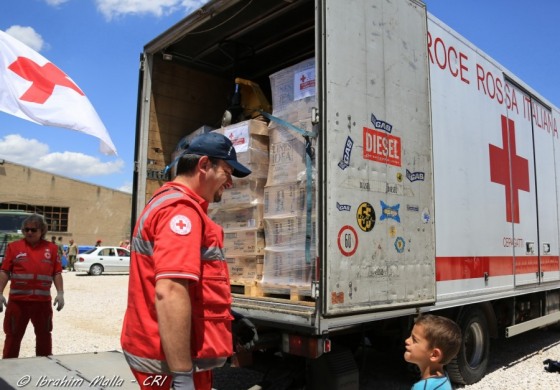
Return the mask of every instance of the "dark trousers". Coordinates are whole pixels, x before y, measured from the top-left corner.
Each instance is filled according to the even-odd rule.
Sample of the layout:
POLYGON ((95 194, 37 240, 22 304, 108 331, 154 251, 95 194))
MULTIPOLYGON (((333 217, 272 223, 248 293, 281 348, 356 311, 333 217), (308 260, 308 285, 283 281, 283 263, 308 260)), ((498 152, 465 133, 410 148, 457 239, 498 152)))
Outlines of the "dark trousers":
POLYGON ((7 306, 3 326, 6 336, 3 351, 3 358, 18 358, 21 344, 29 321, 33 323, 36 339, 36 356, 47 356, 52 355, 52 322, 53 312, 51 302, 16 301, 10 299, 7 306))

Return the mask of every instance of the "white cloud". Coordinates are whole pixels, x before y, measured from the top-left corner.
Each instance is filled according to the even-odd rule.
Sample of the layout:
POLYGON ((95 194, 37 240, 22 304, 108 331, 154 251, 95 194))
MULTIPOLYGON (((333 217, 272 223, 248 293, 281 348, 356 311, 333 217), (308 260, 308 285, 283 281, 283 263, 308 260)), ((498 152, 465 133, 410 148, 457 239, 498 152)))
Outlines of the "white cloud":
POLYGON ((125 182, 122 186, 118 188, 118 190, 129 193, 132 193, 132 182, 125 182))
POLYGON ((207 2, 209 0, 95 0, 99 11, 109 20, 115 17, 130 15, 135 15, 150 14, 159 17, 163 15, 168 15, 180 10, 183 10, 186 14, 191 12, 207 2))
POLYGON ((114 161, 102 162, 98 158, 75 152, 49 153, 49 146, 34 139, 27 139, 17 134, 11 134, 0 139, 0 157, 8 161, 28 166, 60 175, 68 177, 79 178, 108 175, 122 172, 124 165, 124 161, 120 159, 114 161))
POLYGON ((45 0, 47 4, 53 6, 57 6, 66 2, 70 0, 45 0))
POLYGON ((31 48, 38 52, 44 48, 45 44, 41 35, 36 32, 32 27, 27 27, 16 25, 12 25, 14 26, 9 27, 5 32, 15 38, 22 42, 31 48))

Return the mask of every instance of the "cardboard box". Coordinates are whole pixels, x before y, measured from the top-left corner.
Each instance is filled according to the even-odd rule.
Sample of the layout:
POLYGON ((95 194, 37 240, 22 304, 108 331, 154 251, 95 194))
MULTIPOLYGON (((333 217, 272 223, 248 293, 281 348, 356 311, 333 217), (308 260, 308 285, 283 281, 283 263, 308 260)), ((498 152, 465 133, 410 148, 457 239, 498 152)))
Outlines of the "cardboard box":
POLYGON ((233 187, 226 190, 223 193, 221 202, 215 203, 211 206, 214 207, 233 208, 246 207, 258 204, 263 204, 264 200, 263 196, 264 192, 264 185, 267 179, 261 178, 252 178, 250 174, 247 178, 234 178, 233 183, 233 187))
POLYGON ((315 62, 314 58, 311 58, 277 72, 269 76, 271 87, 272 103, 273 115, 286 119, 287 115, 291 115, 293 120, 299 120, 311 117, 311 108, 317 106, 316 101, 316 89, 315 62))
MULTIPOLYGON (((268 217, 264 219, 266 243, 268 248, 280 246, 287 246, 293 249, 305 249, 307 230, 307 218, 305 214, 294 214, 280 215, 272 217, 268 217)), ((316 216, 311 214, 311 228, 310 232, 311 238, 311 245, 315 247, 316 225, 316 216)))
POLYGON ((235 256, 252 256, 263 255, 265 246, 265 238, 263 229, 240 229, 236 230, 224 230, 224 252, 226 257, 235 256))
POLYGON ((264 227, 263 218, 263 212, 264 204, 256 204, 241 208, 209 208, 209 216, 226 230, 231 229, 248 228, 252 229, 264 227))
POLYGON ((251 178, 266 178, 268 173, 269 151, 269 145, 268 128, 267 123, 262 121, 253 119, 241 122, 225 127, 221 128, 215 131, 223 134, 231 140, 235 148, 238 161, 252 170, 251 178))
POLYGON ((262 282, 263 287, 288 286, 309 287, 311 283, 316 255, 314 248, 311 251, 311 262, 307 263, 305 257, 305 249, 294 250, 293 248, 282 247, 268 247, 265 249, 262 282))
POLYGON ((235 284, 237 282, 244 283, 262 279, 263 265, 264 260, 263 256, 231 256, 225 258, 228 265, 229 274, 231 283, 235 284))
MULTIPOLYGON (((269 158, 269 168, 268 172, 267 185, 276 185, 306 180, 307 170, 306 153, 306 141, 302 135, 292 129, 277 122, 272 122, 269 126, 270 141, 269 158)), ((306 120, 293 123, 293 125, 306 131, 313 131, 310 120, 306 120)), ((316 167, 315 159, 312 158, 311 163, 312 175, 315 176, 316 167)), ((310 138, 312 152, 315 149, 316 145, 316 138, 310 138)))
MULTIPOLYGON (((300 183, 291 183, 272 186, 265 186, 263 194, 264 202, 264 216, 265 218, 288 214, 295 215, 302 215, 306 213, 307 207, 307 193, 306 182, 300 183)), ((311 202, 312 206, 312 212, 315 205, 315 191, 313 187, 311 188, 312 196, 311 202)))

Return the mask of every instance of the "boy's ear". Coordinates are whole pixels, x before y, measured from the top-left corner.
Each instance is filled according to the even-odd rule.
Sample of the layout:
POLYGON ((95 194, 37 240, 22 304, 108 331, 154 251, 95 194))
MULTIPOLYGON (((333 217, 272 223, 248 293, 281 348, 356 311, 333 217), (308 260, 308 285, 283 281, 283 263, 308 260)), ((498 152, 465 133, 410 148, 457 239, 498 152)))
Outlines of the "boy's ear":
POLYGON ((438 363, 442 361, 443 355, 441 349, 437 348, 434 348, 431 353, 430 357, 430 361, 434 363, 438 363))

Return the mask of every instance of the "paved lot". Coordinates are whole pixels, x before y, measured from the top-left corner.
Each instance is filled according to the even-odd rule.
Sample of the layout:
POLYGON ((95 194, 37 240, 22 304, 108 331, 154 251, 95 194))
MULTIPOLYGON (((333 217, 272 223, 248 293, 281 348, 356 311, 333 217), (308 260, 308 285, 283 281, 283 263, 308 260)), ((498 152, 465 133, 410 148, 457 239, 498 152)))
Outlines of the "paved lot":
MULTIPOLYGON (((63 273, 66 305, 62 311, 54 313, 53 350, 54 355, 62 355, 97 352, 120 351, 120 344, 119 340, 123 314, 126 306, 126 296, 128 284, 128 275, 106 274, 96 277, 78 273, 63 273)), ((511 339, 494 341, 492 345, 492 358, 487 376, 479 383, 463 388, 468 390, 497 389, 552 389, 560 383, 560 374, 547 373, 543 369, 543 360, 547 359, 560 360, 560 332, 544 330, 537 330, 511 339)), ((377 350, 371 349, 366 351, 359 363, 361 371, 361 381, 360 390, 387 389, 396 390, 409 389, 416 378, 414 372, 404 363, 400 352, 392 350, 377 350)), ((265 379, 278 378, 285 374, 280 369, 279 365, 271 364, 268 375, 262 372, 227 367, 217 372, 215 387, 219 390, 236 390, 247 389, 265 379)), ((34 334, 30 324, 23 341, 20 357, 34 357, 34 334)), ((281 389, 281 380, 277 380, 275 385, 269 383, 268 390, 281 389)), ((0 313, 0 320, 3 320, 3 313, 0 313)), ((0 380, 3 370, 0 366, 0 380)))

